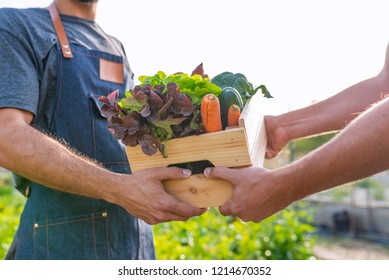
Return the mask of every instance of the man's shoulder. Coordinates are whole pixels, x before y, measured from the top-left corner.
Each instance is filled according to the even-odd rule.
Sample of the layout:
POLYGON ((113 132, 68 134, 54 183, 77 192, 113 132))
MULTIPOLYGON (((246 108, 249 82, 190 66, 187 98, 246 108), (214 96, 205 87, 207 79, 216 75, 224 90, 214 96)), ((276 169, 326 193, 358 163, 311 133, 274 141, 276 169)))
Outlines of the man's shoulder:
POLYGON ((24 9, 14 8, 0 8, 0 13, 2 21, 4 20, 2 19, 14 20, 18 21, 21 20, 28 21, 36 19, 41 17, 45 15, 46 13, 48 16, 48 11, 42 8, 28 8, 24 9))
POLYGON ((35 49, 35 55, 42 56, 46 55, 48 50, 53 46, 53 38, 55 35, 54 29, 48 11, 42 8, 30 8, 26 9, 6 8, 2 8, 0 11, 0 37, 11 42, 18 42, 19 46, 27 46, 27 49, 35 49))
POLYGON ((16 29, 20 28, 29 29, 39 28, 39 26, 43 26, 47 25, 49 18, 49 14, 45 9, 39 8, 18 9, 16 8, 0 8, 0 28, 3 30, 8 30, 12 32, 16 29))

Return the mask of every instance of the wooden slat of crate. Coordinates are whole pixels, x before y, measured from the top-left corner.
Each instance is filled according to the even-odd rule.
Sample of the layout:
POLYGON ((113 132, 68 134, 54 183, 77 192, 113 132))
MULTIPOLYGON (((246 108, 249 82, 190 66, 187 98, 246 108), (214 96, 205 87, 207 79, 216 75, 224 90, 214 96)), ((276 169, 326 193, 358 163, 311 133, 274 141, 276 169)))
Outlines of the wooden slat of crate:
POLYGON ((264 163, 265 156, 267 145, 267 136, 265 127, 264 118, 262 115, 259 121, 259 126, 256 132, 257 133, 252 148, 251 146, 250 155, 252 163, 252 166, 258 167, 262 167, 264 163))
POLYGON ((261 99, 264 98, 259 94, 255 94, 249 99, 244 108, 239 119, 239 126, 245 128, 247 140, 247 144, 252 163, 252 165, 258 167, 263 166, 267 144, 267 138, 263 114, 261 112, 263 111, 261 107, 263 103, 261 99))
POLYGON ((251 166, 251 160, 246 143, 245 128, 234 128, 223 131, 203 134, 196 136, 191 136, 169 140, 166 147, 168 155, 165 159, 159 152, 151 156, 145 155, 141 150, 140 146, 132 147, 126 147, 127 156, 132 170, 134 172, 153 167, 165 167, 174 164, 199 161, 204 160, 209 160, 215 166, 233 167, 240 166, 251 166))
POLYGON ((169 180, 163 181, 164 185, 166 192, 167 192, 175 197, 179 200, 186 202, 196 207, 202 208, 207 207, 216 207, 221 205, 229 199, 232 195, 233 189, 230 183, 224 180, 216 179, 210 179, 201 174, 196 174, 191 176, 187 179, 169 180))

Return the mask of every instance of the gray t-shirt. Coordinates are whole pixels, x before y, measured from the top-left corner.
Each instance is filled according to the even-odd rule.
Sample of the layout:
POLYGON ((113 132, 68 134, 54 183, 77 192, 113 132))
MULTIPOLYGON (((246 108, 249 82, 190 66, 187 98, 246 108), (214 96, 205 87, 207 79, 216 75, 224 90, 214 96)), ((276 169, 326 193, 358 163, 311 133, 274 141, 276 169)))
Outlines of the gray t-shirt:
MULTIPOLYGON (((0 108, 9 107, 21 109, 31 112, 35 115, 41 117, 51 109, 44 105, 51 104, 50 99, 56 89, 57 37, 48 11, 41 8, 22 9, 2 8, 0 14, 0 108)), ((122 44, 116 39, 108 35, 94 22, 71 16, 61 15, 62 20, 69 42, 89 49, 93 49, 125 57, 125 53, 122 44)))
MULTIPOLYGON (((23 9, 3 8, 0 12, 0 108, 16 108, 34 113, 33 125, 39 124, 39 128, 44 130, 49 127, 50 117, 54 109, 53 99, 55 98, 57 75, 57 37, 48 11, 40 8, 23 9)), ((104 33, 100 27, 94 22, 70 16, 60 15, 70 44, 75 44, 91 50, 97 50, 126 58, 125 53, 121 43, 116 39, 104 33)), ((22 194, 29 181, 15 175, 15 184, 22 194)), ((134 76, 125 58, 124 62, 130 71, 130 75, 134 76)))

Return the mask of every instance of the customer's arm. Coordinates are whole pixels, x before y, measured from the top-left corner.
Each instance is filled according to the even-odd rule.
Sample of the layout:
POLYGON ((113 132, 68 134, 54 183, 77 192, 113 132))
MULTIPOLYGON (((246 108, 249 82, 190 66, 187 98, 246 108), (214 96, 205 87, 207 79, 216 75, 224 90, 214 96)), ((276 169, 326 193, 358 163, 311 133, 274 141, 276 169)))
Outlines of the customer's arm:
POLYGON ((283 209, 293 202, 309 195, 349 182, 364 178, 385 170, 389 168, 389 99, 388 97, 362 114, 330 141, 326 144, 297 161, 278 169, 272 170, 267 170, 260 168, 253 168, 233 169, 217 167, 206 170, 205 175, 212 178, 221 178, 229 181, 234 185, 233 197, 220 208, 220 212, 225 215, 235 215, 246 221, 259 221, 283 209))
POLYGON ((335 95, 327 99, 301 109, 292 111, 278 116, 266 116, 265 121, 268 139, 268 147, 266 157, 271 158, 275 157, 290 140, 313 135, 325 132, 337 131, 345 127, 345 125, 351 121, 372 104, 381 100, 387 94, 389 94, 389 44, 386 53, 386 59, 383 68, 379 74, 372 78, 362 81, 347 88, 335 95))

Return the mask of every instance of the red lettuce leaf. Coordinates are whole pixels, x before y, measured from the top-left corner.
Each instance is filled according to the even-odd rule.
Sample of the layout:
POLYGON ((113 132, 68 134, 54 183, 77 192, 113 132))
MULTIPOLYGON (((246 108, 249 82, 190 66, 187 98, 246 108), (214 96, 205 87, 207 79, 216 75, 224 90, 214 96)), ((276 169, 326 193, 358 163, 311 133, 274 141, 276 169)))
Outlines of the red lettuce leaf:
POLYGON ((205 133, 199 118, 199 110, 198 106, 193 104, 191 100, 187 95, 180 92, 176 83, 170 83, 166 85, 152 86, 148 84, 138 86, 126 93, 124 98, 119 101, 117 91, 110 93, 107 97, 101 96, 99 99, 103 104, 101 108, 102 113, 110 123, 108 129, 111 130, 115 138, 122 141, 125 146, 133 146, 140 145, 143 153, 150 155, 154 154, 158 151, 166 156, 165 142, 170 139, 188 135, 205 133))

